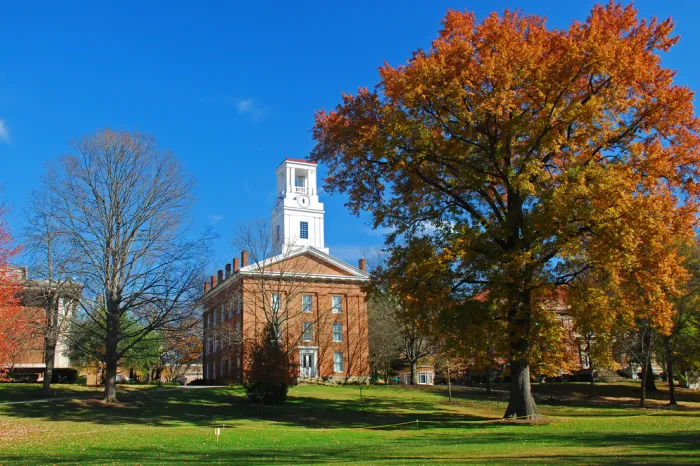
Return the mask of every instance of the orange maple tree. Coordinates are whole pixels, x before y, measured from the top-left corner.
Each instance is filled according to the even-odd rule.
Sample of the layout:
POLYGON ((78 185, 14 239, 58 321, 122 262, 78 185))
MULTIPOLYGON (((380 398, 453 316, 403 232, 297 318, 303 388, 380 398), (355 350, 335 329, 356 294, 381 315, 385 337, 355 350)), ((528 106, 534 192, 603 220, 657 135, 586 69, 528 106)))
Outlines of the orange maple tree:
POLYGON ((604 268, 625 292, 625 309, 609 311, 633 314, 641 309, 657 321, 659 329, 669 328, 672 309, 669 298, 683 277, 677 256, 668 246, 673 238, 690 235, 695 221, 700 140, 691 89, 674 84, 674 72, 662 66, 660 54, 676 44, 672 21, 642 20, 633 7, 614 3, 594 6, 585 22, 575 21, 566 29, 550 29, 542 17, 511 11, 490 15, 479 23, 471 12, 448 11, 438 37, 428 50, 416 50, 406 64, 396 67, 386 64, 379 69, 381 79, 373 91, 362 87, 356 95, 342 94, 343 102, 332 111, 318 111, 313 132, 316 144, 310 158, 328 165, 327 190, 348 193, 351 211, 369 210, 376 224, 395 229, 388 247, 418 233, 433 239, 438 261, 444 258, 458 275, 456 291, 471 296, 486 289, 508 306, 506 315, 511 376, 510 400, 505 415, 512 418, 531 418, 538 414, 530 389, 530 362, 545 342, 533 345, 532 336, 539 309, 533 305, 539 295, 593 267, 604 268))
POLYGON ((22 288, 17 271, 11 267, 10 261, 17 253, 19 248, 13 245, 13 239, 4 220, 6 209, 0 203, 0 370, 4 370, 11 365, 14 356, 20 347, 21 339, 25 334, 27 325, 22 316, 22 308, 20 304, 20 295, 22 288))

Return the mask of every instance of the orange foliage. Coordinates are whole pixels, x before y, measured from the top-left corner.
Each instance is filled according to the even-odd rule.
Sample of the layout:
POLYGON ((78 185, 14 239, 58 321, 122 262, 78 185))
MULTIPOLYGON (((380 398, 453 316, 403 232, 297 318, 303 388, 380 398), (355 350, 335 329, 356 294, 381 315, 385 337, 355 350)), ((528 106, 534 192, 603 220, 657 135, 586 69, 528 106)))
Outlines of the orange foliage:
POLYGON ((345 94, 334 111, 318 111, 313 135, 317 143, 310 158, 329 166, 326 190, 348 193, 351 211, 371 211, 375 224, 395 229, 389 247, 417 234, 432 237, 437 258, 444 260, 467 296, 486 289, 511 307, 506 314, 512 361, 532 361, 548 342, 559 338, 555 330, 534 332, 534 323, 553 321, 534 305, 538 294, 591 269, 602 270, 619 291, 618 300, 604 311, 631 322, 641 312, 663 333, 669 331, 672 313, 671 301, 686 277, 673 246, 676 241, 691 236, 698 207, 698 171, 700 164, 700 122, 694 115, 692 90, 673 83, 675 72, 662 66, 660 55, 676 43, 672 22, 640 19, 634 7, 613 3, 594 7, 585 22, 574 21, 567 29, 549 29, 543 18, 518 12, 493 13, 479 23, 472 13, 449 11, 431 49, 416 51, 406 64, 396 67, 386 64, 379 69, 381 80, 374 90, 360 89, 356 95, 345 94))

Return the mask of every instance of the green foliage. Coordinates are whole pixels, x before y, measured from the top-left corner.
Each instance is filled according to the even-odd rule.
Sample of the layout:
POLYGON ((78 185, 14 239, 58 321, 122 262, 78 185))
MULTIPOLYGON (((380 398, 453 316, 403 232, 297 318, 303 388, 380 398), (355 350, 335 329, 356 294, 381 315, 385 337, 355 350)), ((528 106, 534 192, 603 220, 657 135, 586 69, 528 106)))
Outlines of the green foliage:
MULTIPOLYGON (((83 314, 72 321, 69 330, 69 337, 68 354, 71 361, 75 366, 83 368, 94 368, 105 361, 106 345, 106 336, 105 327, 101 321, 97 321, 83 314)), ((140 332, 141 326, 130 319, 124 318, 122 322, 122 335, 139 335, 135 337, 125 337, 120 340, 118 350, 121 351, 126 348, 124 355, 120 361, 120 366, 129 367, 141 372, 149 370, 159 364, 163 339, 159 332, 151 332, 144 336, 140 332)))

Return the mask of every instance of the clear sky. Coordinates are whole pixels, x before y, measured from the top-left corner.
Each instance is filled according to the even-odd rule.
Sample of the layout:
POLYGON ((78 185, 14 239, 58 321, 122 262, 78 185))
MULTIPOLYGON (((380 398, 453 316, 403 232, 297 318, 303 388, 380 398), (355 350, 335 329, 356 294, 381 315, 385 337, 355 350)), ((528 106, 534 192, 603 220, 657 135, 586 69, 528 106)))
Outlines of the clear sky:
MULTIPOLYGON (((221 235, 216 244, 214 270, 238 253, 229 244, 233 224, 260 217, 268 218, 274 203, 274 169, 286 157, 305 158, 314 145, 310 134, 315 110, 337 105, 341 91, 354 92, 358 86, 373 86, 378 79, 377 68, 385 61, 398 66, 418 47, 427 48, 439 29, 441 19, 448 8, 474 10, 479 17, 508 8, 546 16, 550 26, 566 27, 572 19, 584 20, 594 2, 585 0, 459 2, 455 1, 359 1, 345 2, 300 0, 295 2, 131 2, 4 2, 0 15, 0 183, 4 185, 0 198, 15 207, 10 226, 20 229, 22 209, 31 190, 37 188, 46 161, 69 150, 69 141, 103 128, 139 130, 155 136, 162 147, 172 150, 198 180, 194 228, 200 230, 209 224, 221 235)), ((700 91, 700 1, 636 1, 642 16, 673 17, 681 42, 663 58, 666 66, 678 70, 677 82, 700 91)), ((370 229, 367 218, 351 217, 341 196, 320 194, 326 208, 326 244, 333 254, 354 264, 364 249, 382 245, 382 235, 370 229)))

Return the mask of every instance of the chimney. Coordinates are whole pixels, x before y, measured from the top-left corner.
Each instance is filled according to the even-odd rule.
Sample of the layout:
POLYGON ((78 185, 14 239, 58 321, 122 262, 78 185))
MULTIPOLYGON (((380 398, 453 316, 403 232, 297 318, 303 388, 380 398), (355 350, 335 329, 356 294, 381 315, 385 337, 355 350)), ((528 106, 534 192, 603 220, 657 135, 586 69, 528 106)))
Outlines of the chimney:
POLYGON ((217 271, 217 283, 219 283, 220 284, 223 280, 223 269, 222 271, 221 269, 217 271))
POLYGON ((245 251, 245 250, 241 252, 241 267, 246 267, 248 264, 248 251, 245 251))
POLYGON ((238 258, 234 258, 233 261, 233 271, 234 273, 238 272, 239 268, 239 260, 238 258))
POLYGON ((227 279, 230 277, 231 273, 231 264, 226 264, 225 267, 225 278, 227 279))
POLYGON ((217 281, 216 276, 211 276, 210 281, 211 279, 211 289, 213 290, 217 285, 217 281))
POLYGON ((359 269, 363 271, 364 272, 366 272, 367 267, 366 266, 366 260, 365 258, 361 258, 360 260, 359 258, 359 269))
POLYGON ((206 294, 209 290, 209 281, 204 281, 204 293, 206 294))

